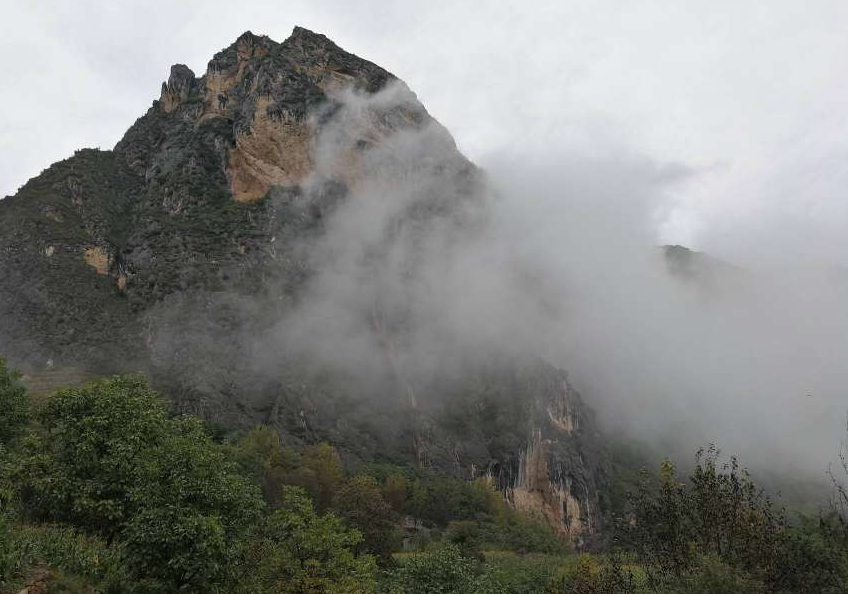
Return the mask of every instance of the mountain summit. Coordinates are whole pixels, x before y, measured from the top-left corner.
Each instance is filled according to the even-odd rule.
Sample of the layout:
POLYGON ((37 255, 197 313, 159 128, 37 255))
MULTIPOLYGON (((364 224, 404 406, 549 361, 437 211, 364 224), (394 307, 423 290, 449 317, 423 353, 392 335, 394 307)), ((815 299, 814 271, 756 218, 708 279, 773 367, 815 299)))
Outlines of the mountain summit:
MULTIPOLYGON (((297 184, 312 171, 314 158, 310 144, 317 132, 316 113, 334 92, 347 88, 375 94, 396 78, 381 68, 342 50, 325 36, 297 27, 286 41, 278 44, 267 37, 245 32, 231 46, 220 52, 209 62, 206 73, 199 79, 184 65, 173 65, 168 81, 163 83, 160 99, 155 107, 166 113, 178 112, 193 124, 214 127, 224 121, 232 130, 222 168, 234 198, 239 201, 257 200, 265 195, 272 185, 297 184)), ((423 123, 427 118, 426 111, 412 99, 409 106, 410 122, 423 123)), ((142 159, 133 163, 148 170, 153 163, 142 159)), ((115 149, 121 151, 128 144, 125 140, 115 149)))
POLYGON ((248 32, 213 57, 199 79, 186 65, 174 64, 157 100, 110 151, 84 149, 47 169, 0 203, 0 351, 27 372, 30 384, 40 390, 97 375, 132 371, 147 374, 181 411, 196 413, 230 428, 263 423, 276 428, 288 443, 332 442, 351 466, 372 459, 412 463, 454 476, 486 478, 498 486, 514 506, 540 511, 560 533, 580 543, 596 536, 602 524, 606 463, 592 416, 563 372, 528 354, 463 333, 460 323, 432 305, 452 248, 485 222, 486 186, 483 175, 457 149, 449 133, 431 117, 402 81, 378 66, 342 50, 326 37, 299 27, 282 43, 248 32))

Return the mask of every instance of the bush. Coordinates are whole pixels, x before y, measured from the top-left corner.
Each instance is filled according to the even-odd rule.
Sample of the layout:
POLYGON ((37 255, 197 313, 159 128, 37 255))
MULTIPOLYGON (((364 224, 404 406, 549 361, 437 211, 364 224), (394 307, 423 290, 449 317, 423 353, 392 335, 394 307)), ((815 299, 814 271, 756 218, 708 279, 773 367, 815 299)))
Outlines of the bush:
POLYGON ((743 571, 732 567, 724 562, 716 555, 700 556, 695 567, 668 589, 669 594, 763 594, 766 590, 764 584, 754 579, 743 571))
POLYGON ((469 521, 455 521, 448 524, 443 535, 443 540, 458 547, 463 556, 480 560, 484 560, 482 553, 480 529, 477 522, 469 521))
POLYGON ((300 463, 300 457, 295 451, 283 447, 278 431, 260 424, 252 429, 235 444, 227 448, 228 457, 236 463, 244 475, 248 477, 261 488, 264 499, 273 508, 278 508, 284 485, 291 480, 300 463))
POLYGON ((376 567, 373 557, 366 555, 356 555, 354 549, 363 541, 359 531, 347 529, 342 522, 332 514, 318 515, 312 503, 300 487, 284 487, 281 508, 274 512, 269 519, 267 533, 264 539, 253 543, 253 553, 246 558, 261 559, 260 565, 239 589, 248 592, 265 592, 277 594, 319 593, 324 594, 368 594, 376 591, 376 567))
POLYGON ((23 456, 16 473, 22 500, 26 509, 38 519, 64 522, 111 537, 121 530, 133 512, 132 491, 142 486, 142 461, 146 454, 164 438, 168 426, 164 404, 140 377, 121 377, 97 382, 78 388, 61 390, 47 401, 40 418, 47 434, 32 433, 25 441, 23 456))
POLYGON ((402 560, 400 567, 390 576, 390 586, 393 594, 470 594, 474 592, 480 592, 476 561, 462 555, 458 546, 451 544, 445 544, 427 553, 417 554, 402 560))
POLYGON ((487 553, 485 569, 491 576, 491 581, 499 585, 500 589, 513 594, 538 594, 543 593, 550 582, 556 570, 557 566, 561 562, 561 558, 538 554, 522 555, 501 552, 499 553, 487 553))
POLYGON ((581 555, 568 559, 566 564, 558 570, 548 585, 547 594, 636 594, 646 591, 646 584, 643 574, 631 567, 624 567, 616 554, 602 558, 581 555))
POLYGON ((0 356, 0 446, 9 443, 18 436, 29 420, 30 412, 26 389, 20 381, 20 374, 8 368, 5 360, 0 356))
POLYGON ((95 584, 101 592, 118 593, 127 591, 128 576, 123 566, 123 552, 119 545, 110 546, 101 539, 82 534, 69 527, 48 525, 40 526, 18 526, 6 520, 0 519, 0 533, 3 537, 0 541, 0 585, 4 590, 11 584, 19 583, 27 576, 28 572, 37 562, 69 574, 84 577, 86 582, 95 584))
POLYGON ((344 473, 340 457, 334 447, 326 443, 322 443, 317 445, 305 447, 301 452, 297 468, 288 478, 287 482, 304 488, 310 496, 319 512, 327 511, 331 506, 336 492, 344 479, 344 473))
POLYGON ((480 526, 480 538, 484 547, 496 549, 514 551, 520 553, 535 553, 558 554, 566 552, 569 548, 568 543, 561 539, 544 520, 526 512, 509 509, 503 516, 492 522, 488 521, 482 522, 480 526))
POLYGON ((225 459, 223 450, 212 441, 200 420, 188 417, 167 419, 162 402, 140 377, 119 377, 60 392, 49 400, 42 417, 47 435, 31 434, 16 473, 24 509, 30 516, 63 522, 109 539, 119 539, 127 544, 128 564, 136 576, 159 580, 172 587, 202 592, 231 582, 234 578, 233 569, 239 560, 240 544, 259 521, 264 506, 257 488, 236 472, 236 467, 225 459))
POLYGON ((629 517, 619 526, 619 536, 623 544, 634 549, 652 587, 657 590, 688 591, 699 583, 704 584, 705 592, 742 591, 759 592, 839 592, 845 590, 848 550, 828 527, 834 524, 823 518, 815 525, 790 526, 783 510, 776 510, 768 497, 733 457, 725 465, 718 462, 718 452, 715 447, 699 452, 694 470, 688 481, 679 480, 670 462, 663 463, 659 485, 652 484, 646 477, 631 496, 629 517))
POLYGON ((333 508, 347 524, 359 530, 363 537, 363 548, 387 560, 400 546, 400 536, 397 524, 397 515, 383 498, 379 485, 371 476, 356 476, 347 480, 337 492, 333 500, 333 508))

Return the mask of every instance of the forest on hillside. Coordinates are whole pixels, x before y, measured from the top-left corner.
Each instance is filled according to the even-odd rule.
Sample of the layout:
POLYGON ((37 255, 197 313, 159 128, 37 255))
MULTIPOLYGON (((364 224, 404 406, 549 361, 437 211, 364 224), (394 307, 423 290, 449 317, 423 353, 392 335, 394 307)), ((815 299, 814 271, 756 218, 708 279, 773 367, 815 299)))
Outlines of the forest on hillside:
POLYGON ((192 416, 171 414, 167 402, 140 376, 115 376, 37 398, 28 394, 17 373, 0 358, 0 592, 129 593, 188 593, 429 594, 791 594, 836 594, 848 591, 848 497, 840 473, 833 471, 834 503, 814 515, 792 517, 769 497, 734 458, 724 459, 714 446, 700 452, 690 477, 679 476, 669 461, 651 471, 629 468, 619 474, 606 544, 601 551, 575 551, 540 518, 511 508, 488 481, 450 478, 416 467, 373 462, 346 469, 333 445, 322 443, 295 450, 283 446, 277 431, 264 426, 229 433, 192 416))

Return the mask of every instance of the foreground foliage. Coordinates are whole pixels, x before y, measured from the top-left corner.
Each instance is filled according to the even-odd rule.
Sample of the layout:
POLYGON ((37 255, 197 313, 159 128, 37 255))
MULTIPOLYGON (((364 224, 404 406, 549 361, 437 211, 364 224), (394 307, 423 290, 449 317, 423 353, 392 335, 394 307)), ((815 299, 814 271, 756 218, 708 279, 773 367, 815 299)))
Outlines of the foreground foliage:
POLYGON ((29 410, 26 390, 20 380, 20 375, 7 367, 6 361, 0 356, 0 447, 16 437, 27 423, 29 416, 29 410))
POLYGON ((41 432, 33 432, 25 439, 15 476, 24 510, 33 520, 65 523, 110 540, 118 538, 126 545, 128 562, 136 576, 150 577, 176 588, 199 589, 233 580, 229 570, 237 559, 247 530, 258 521, 264 505, 256 487, 239 475, 207 435, 200 421, 189 417, 167 418, 164 404, 140 378, 128 377, 104 380, 79 389, 62 390, 49 400, 41 414, 41 432))
POLYGON ((284 447, 277 432, 263 426, 217 443, 200 420, 190 416, 170 416, 166 402, 141 378, 128 376, 105 379, 77 388, 61 390, 32 410, 17 375, 2 365, 0 369, 0 397, 6 414, 0 460, 0 592, 19 586, 46 566, 57 591, 162 593, 167 592, 303 592, 348 594, 378 592, 378 558, 384 575, 395 575, 393 553, 401 547, 400 521, 404 514, 420 513, 422 543, 444 539, 450 556, 455 551, 477 579, 484 574, 479 559, 484 544, 514 544, 516 549, 563 549, 552 532, 536 520, 507 509, 499 495, 487 485, 446 478, 401 467, 384 466, 382 475, 367 467, 348 477, 334 448, 324 443, 296 450, 284 447))
POLYGON ((749 473, 740 467, 736 459, 721 464, 717 448, 711 447, 698 453, 695 468, 688 480, 681 480, 670 461, 662 464, 658 485, 646 476, 640 486, 630 497, 631 514, 621 522, 618 533, 622 545, 636 554, 648 585, 653 591, 688 592, 838 593, 848 591, 848 550, 845 546, 844 532, 834 521, 832 514, 824 513, 814 521, 808 519, 791 526, 783 509, 776 509, 768 495, 757 487, 749 473))
POLYGON ((299 591, 331 592, 367 592, 375 572, 372 557, 354 552, 362 536, 331 515, 318 515, 303 491, 285 491, 278 510, 270 513, 258 487, 228 458, 226 450, 211 439, 199 418, 169 417, 164 403, 140 377, 116 377, 52 395, 37 416, 38 421, 4 455, 5 484, 4 527, 0 581, 11 583, 24 577, 33 564, 45 562, 56 569, 82 575, 105 591, 120 583, 119 592, 211 592, 234 591, 247 581, 247 567, 255 591, 281 591, 277 583, 305 585, 299 591))
POLYGON ((834 594, 848 592, 848 496, 835 476, 834 510, 791 523, 733 458, 723 464, 715 447, 700 453, 690 477, 679 477, 671 463, 664 463, 657 475, 644 474, 620 494, 622 515, 609 551, 603 555, 573 555, 540 519, 511 509, 487 482, 452 479, 417 468, 370 462, 347 474, 336 449, 325 443, 295 449, 284 446, 277 431, 263 427, 213 440, 203 422, 192 416, 171 416, 165 403, 141 377, 116 377, 57 392, 33 411, 17 375, 0 362, 0 555, 0 592, 16 592, 34 575, 49 575, 50 592, 156 594, 175 592, 253 594, 700 594, 834 594))

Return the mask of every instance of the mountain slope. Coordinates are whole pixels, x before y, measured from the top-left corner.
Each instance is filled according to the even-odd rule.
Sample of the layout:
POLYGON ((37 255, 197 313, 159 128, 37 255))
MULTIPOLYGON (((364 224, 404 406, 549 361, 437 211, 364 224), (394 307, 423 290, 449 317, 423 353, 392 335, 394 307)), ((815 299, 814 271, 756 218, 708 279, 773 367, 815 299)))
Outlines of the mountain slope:
POLYGON ((433 267, 428 254, 446 249, 485 223, 486 179, 457 149, 448 132, 435 121, 401 81, 376 65, 345 52, 325 37, 298 27, 282 44, 247 32, 213 58, 200 78, 184 65, 174 65, 157 101, 129 130, 112 151, 84 150, 50 167, 0 204, 0 350, 44 386, 57 369, 73 369, 78 376, 138 370, 149 375, 178 406, 231 427, 263 422, 278 428, 288 443, 332 441, 351 464, 374 459, 420 463, 454 476, 489 476, 516 506, 540 510, 562 534, 582 543, 598 533, 603 521, 606 462, 592 416, 563 373, 529 354, 512 352, 508 345, 471 343, 427 311, 421 296, 433 267))

